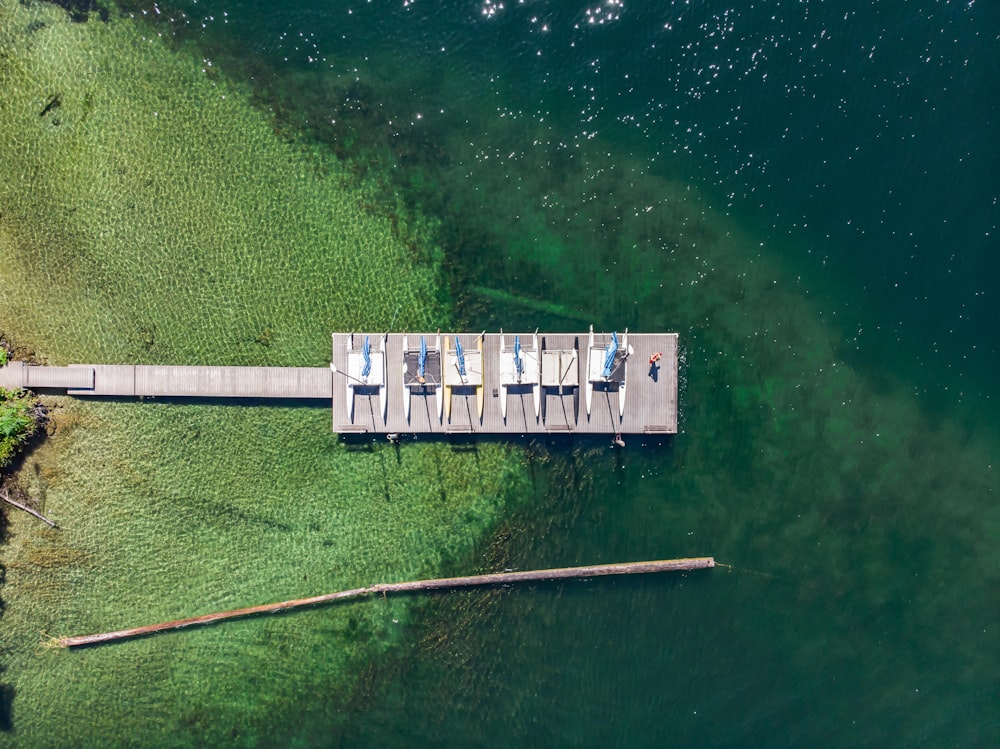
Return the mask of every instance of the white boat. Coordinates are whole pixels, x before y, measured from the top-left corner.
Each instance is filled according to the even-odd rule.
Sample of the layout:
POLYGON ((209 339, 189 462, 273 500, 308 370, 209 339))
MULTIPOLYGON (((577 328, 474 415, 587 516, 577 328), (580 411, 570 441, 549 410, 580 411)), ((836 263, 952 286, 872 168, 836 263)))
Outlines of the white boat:
MULTIPOLYGON (((436 348, 427 350, 427 360, 436 351, 436 369, 432 366, 430 372, 426 369, 428 361, 424 361, 425 371, 422 378, 418 363, 417 370, 411 373, 409 369, 409 362, 413 360, 413 355, 417 350, 411 350, 408 344, 408 335, 403 335, 403 359, 402 366, 405 419, 410 422, 412 390, 419 388, 421 394, 426 396, 428 387, 434 388, 437 402, 437 411, 440 422, 442 414, 444 402, 441 379, 441 365, 440 332, 436 339, 436 348)), ((425 337, 421 336, 421 351, 427 346, 425 337)))
POLYGON ((595 340, 592 325, 588 337, 588 354, 586 386, 586 403, 588 418, 591 413, 591 406, 594 383, 602 383, 602 387, 608 388, 611 382, 618 382, 619 398, 619 414, 622 419, 624 412, 624 398, 626 390, 628 356, 632 353, 627 344, 628 329, 624 330, 622 342, 618 342, 617 333, 613 333, 610 341, 606 347, 595 347, 595 340), (621 379, 616 378, 617 366, 623 367, 621 379), (606 369, 605 363, 613 353, 610 370, 606 369))
POLYGON ((346 343, 347 355, 347 370, 345 378, 345 393, 348 405, 349 417, 353 424, 354 418, 356 388, 377 388, 380 409, 384 425, 386 419, 386 410, 387 406, 385 354, 387 334, 380 338, 375 352, 370 352, 370 339, 366 333, 362 349, 356 349, 354 343, 354 333, 348 336, 346 343))
POLYGON ((531 386, 534 409, 537 421, 540 414, 541 400, 541 376, 540 355, 537 330, 532 336, 531 348, 519 348, 517 343, 520 337, 515 335, 513 348, 508 346, 506 338, 501 329, 500 336, 500 400, 502 415, 506 421, 508 388, 512 386, 525 385, 531 386))
POLYGON ((581 367, 577 347, 570 349, 551 349, 539 350, 540 366, 540 416, 547 425, 549 417, 546 396, 551 393, 561 398, 567 394, 567 389, 571 389, 573 398, 572 423, 563 426, 571 428, 578 423, 581 367))

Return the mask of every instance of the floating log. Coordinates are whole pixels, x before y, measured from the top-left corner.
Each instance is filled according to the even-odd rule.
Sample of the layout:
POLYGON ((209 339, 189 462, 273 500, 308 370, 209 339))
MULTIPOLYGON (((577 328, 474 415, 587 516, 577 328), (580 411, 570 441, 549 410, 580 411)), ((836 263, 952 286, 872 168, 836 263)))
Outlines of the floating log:
POLYGON ((307 598, 291 600, 192 617, 100 634, 53 638, 50 644, 57 647, 70 648, 135 638, 169 630, 268 613, 275 613, 297 608, 313 606, 379 594, 413 592, 468 587, 503 585, 529 581, 539 581, 617 575, 696 570, 714 567, 716 563, 711 556, 670 560, 663 560, 551 569, 497 573, 395 583, 385 583, 307 598))
POLYGON ((40 513, 10 498, 6 492, 0 492, 0 500, 1 500, 14 507, 30 514, 46 523, 53 528, 58 528, 57 524, 40 513))

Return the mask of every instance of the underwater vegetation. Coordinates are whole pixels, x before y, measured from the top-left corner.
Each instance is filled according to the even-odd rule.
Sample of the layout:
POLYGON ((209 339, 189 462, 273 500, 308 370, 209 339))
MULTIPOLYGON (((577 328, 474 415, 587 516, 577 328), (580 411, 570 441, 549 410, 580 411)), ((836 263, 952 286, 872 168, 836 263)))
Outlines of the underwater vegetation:
MULTIPOLYGON (((243 622, 196 637, 160 637, 62 660, 37 651, 40 635, 113 628, 148 617, 165 618, 385 581, 435 576, 464 561, 526 484, 517 448, 491 443, 460 452, 437 442, 417 442, 399 451, 384 443, 342 442, 331 431, 329 409, 294 404, 278 406, 77 400, 47 395, 52 435, 28 456, 16 479, 18 495, 59 523, 58 530, 11 512, 0 556, 4 568, 3 737, 23 746, 159 745, 167 735, 177 745, 285 743, 306 725, 330 725, 378 656, 396 648, 412 625, 414 601, 391 601, 243 622)), ((31 346, 37 361, 326 366, 332 330, 446 327, 451 306, 430 221, 406 209, 375 175, 354 173, 332 153, 278 129, 241 88, 214 70, 194 49, 170 49, 150 30, 119 17, 78 23, 52 5, 2 0, 0 9, 0 268, 0 325, 13 339, 31 346)))

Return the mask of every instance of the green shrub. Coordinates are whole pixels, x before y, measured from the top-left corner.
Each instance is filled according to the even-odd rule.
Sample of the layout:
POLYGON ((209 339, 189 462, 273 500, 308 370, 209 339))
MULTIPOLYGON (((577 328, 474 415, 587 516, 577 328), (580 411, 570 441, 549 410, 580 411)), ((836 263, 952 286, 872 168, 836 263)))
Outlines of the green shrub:
POLYGON ((34 397, 23 391, 12 391, 0 389, 0 467, 5 466, 31 436, 36 432, 38 425, 38 403, 34 397))

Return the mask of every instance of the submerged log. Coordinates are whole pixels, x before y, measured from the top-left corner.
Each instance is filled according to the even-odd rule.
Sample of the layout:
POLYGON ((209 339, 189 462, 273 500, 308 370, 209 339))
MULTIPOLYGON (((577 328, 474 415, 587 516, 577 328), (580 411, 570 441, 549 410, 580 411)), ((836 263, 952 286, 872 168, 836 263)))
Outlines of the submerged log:
POLYGON ((40 513, 10 498, 5 491, 0 492, 0 500, 1 500, 14 507, 30 514, 46 523, 54 528, 58 528, 57 524, 40 513))
POLYGON ((297 599, 186 618, 133 628, 98 634, 53 638, 50 645, 66 648, 80 647, 150 635, 163 631, 268 613, 276 613, 297 608, 314 606, 378 594, 398 593, 512 584, 521 582, 594 577, 611 575, 642 574, 703 569, 715 567, 713 557, 699 557, 670 560, 662 560, 540 570, 496 573, 395 583, 385 583, 307 598, 297 599))
POLYGON ((513 294, 507 291, 480 286, 475 286, 472 290, 476 293, 489 299, 509 305, 516 305, 546 314, 567 319, 588 322, 589 317, 587 312, 576 310, 566 306, 546 301, 513 294))

